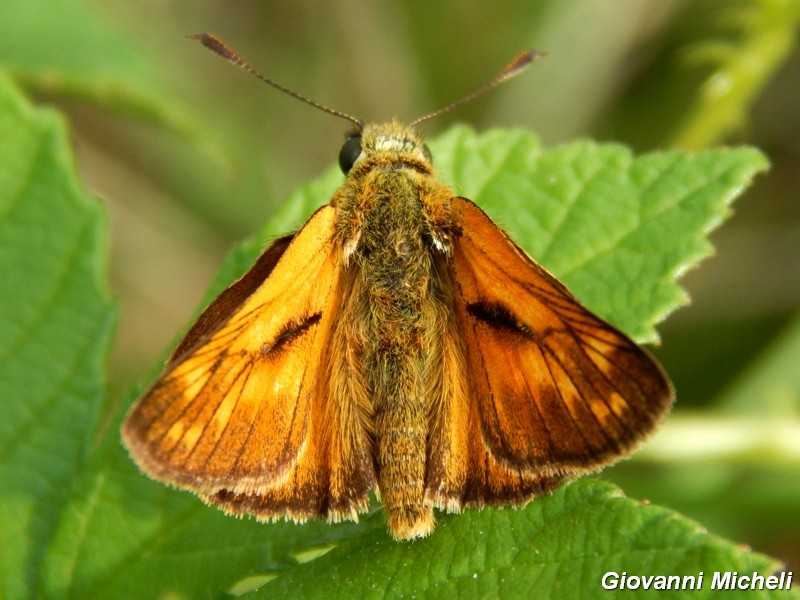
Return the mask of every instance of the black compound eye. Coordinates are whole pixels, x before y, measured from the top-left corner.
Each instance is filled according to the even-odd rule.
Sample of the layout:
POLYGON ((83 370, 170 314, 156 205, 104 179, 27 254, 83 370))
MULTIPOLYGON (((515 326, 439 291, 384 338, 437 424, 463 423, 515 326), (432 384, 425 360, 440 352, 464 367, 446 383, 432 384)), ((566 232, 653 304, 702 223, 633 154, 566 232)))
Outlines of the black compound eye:
POLYGON ((360 155, 362 150, 361 145, 362 137, 356 134, 356 135, 349 136, 341 148, 338 159, 340 168, 344 174, 349 173, 357 159, 360 155))
POLYGON ((432 155, 429 148, 427 144, 423 144, 422 151, 425 157, 428 161, 428 162, 432 164, 432 155))

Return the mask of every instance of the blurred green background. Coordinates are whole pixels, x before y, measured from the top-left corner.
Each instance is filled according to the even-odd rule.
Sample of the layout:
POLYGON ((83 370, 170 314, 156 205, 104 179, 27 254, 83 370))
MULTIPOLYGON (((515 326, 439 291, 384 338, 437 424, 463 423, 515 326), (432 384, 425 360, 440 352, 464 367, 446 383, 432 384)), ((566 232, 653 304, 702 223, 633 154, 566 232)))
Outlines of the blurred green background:
POLYGON ((712 236, 718 254, 682 279, 693 301, 661 325, 662 345, 655 349, 678 389, 678 406, 658 439, 635 459, 607 473, 631 495, 676 508, 717 532, 784 560, 800 571, 800 206, 800 54, 797 49, 800 0, 610 0, 459 2, 318 0, 287 3, 201 0, 186 2, 117 0, 49 3, 5 0, 0 9, 0 61, 39 102, 58 105, 70 118, 84 184, 109 207, 111 230, 110 280, 121 311, 109 377, 116 398, 148 376, 194 311, 227 248, 262 225, 285 196, 334 161, 348 124, 278 94, 185 38, 200 31, 215 32, 262 72, 309 97, 365 119, 412 118, 442 106, 481 85, 520 50, 533 46, 550 54, 521 77, 456 112, 424 126, 431 137, 457 120, 481 129, 502 125, 531 129, 550 147, 582 136, 628 144, 638 152, 677 146, 695 150, 721 144, 754 144, 767 153, 773 166, 735 206, 736 215, 712 236), (637 484, 641 472, 648 472, 647 485, 637 484))

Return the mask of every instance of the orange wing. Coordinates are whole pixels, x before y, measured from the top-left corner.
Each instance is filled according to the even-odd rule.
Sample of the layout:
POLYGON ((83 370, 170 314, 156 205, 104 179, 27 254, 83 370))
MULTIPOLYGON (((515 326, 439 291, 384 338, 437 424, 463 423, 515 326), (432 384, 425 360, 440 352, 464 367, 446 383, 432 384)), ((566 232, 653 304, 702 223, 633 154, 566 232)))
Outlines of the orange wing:
POLYGON ((231 512, 252 514, 265 519, 288 517, 300 520, 313 516, 326 516, 332 519, 353 518, 368 507, 368 490, 376 483, 368 433, 359 426, 358 409, 332 397, 331 337, 341 293, 342 277, 338 250, 333 242, 334 209, 328 205, 318 210, 292 240, 283 237, 265 252, 253 268, 209 306, 178 347, 163 374, 132 408, 123 426, 123 439, 140 468, 155 478, 193 492, 231 512))
POLYGON ((462 230, 454 239, 452 255, 444 269, 449 275, 454 308, 446 337, 445 387, 452 391, 432 418, 434 423, 425 500, 439 507, 453 510, 486 503, 517 503, 556 486, 565 478, 597 469, 630 451, 668 411, 674 396, 672 386, 659 365, 629 338, 582 307, 568 290, 507 237, 482 210, 467 199, 456 198, 451 205, 462 230), (457 376, 462 369, 467 377, 457 376))

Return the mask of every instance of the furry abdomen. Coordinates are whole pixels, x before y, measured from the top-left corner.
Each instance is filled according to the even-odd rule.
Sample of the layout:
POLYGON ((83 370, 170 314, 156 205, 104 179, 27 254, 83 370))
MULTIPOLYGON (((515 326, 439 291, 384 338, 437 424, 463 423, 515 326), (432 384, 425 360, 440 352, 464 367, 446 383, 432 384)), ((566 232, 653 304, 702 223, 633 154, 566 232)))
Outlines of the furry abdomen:
POLYGON ((354 195, 341 204, 343 223, 352 227, 351 233, 358 241, 349 260, 353 285, 346 303, 351 314, 345 318, 360 330, 353 332, 358 362, 363 370, 372 416, 371 426, 380 496, 389 512, 390 529, 405 538, 426 535, 433 526, 432 509, 424 503, 429 417, 431 405, 439 400, 433 396, 442 387, 431 379, 431 374, 441 372, 441 341, 443 333, 443 292, 433 272, 434 252, 441 252, 432 241, 432 223, 423 199, 431 192, 413 170, 387 168, 373 170, 351 191, 354 195))

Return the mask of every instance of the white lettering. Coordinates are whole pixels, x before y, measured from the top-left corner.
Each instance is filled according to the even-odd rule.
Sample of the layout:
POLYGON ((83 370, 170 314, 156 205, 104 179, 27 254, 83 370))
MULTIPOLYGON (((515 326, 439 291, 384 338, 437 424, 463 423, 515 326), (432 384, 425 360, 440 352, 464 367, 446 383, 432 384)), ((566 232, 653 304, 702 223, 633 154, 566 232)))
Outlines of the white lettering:
POLYGON ((686 590, 687 589, 700 589, 697 584, 698 577, 700 578, 700 583, 702 583, 702 574, 698 575, 700 576, 684 576, 680 581, 679 586, 674 589, 686 590))
POLYGON ((619 574, 615 572, 606 572, 601 580, 601 584, 604 589, 611 590, 617 589, 619 582, 619 574))
MULTIPOLYGON (((605 572, 600 582, 603 588, 609 590, 648 590, 652 589, 659 590, 698 590, 703 589, 703 581, 704 573, 700 572, 695 575, 643 575, 629 574, 625 571, 621 572, 605 572)), ((717 572, 714 576, 714 587, 721 589, 734 589, 737 584, 736 574, 717 572)))
MULTIPOLYGON (((602 587, 607 590, 674 590, 702 590, 704 583, 704 573, 700 572, 695 575, 649 575, 629 574, 625 571, 621 572, 610 571, 603 574, 601 581, 602 587)), ((716 590, 775 590, 792 589, 792 571, 783 571, 770 575, 762 575, 755 571, 750 574, 740 574, 736 571, 718 571, 713 573, 711 589, 716 590)))
POLYGON ((730 589, 732 574, 731 572, 715 572, 712 581, 712 589, 730 589))

